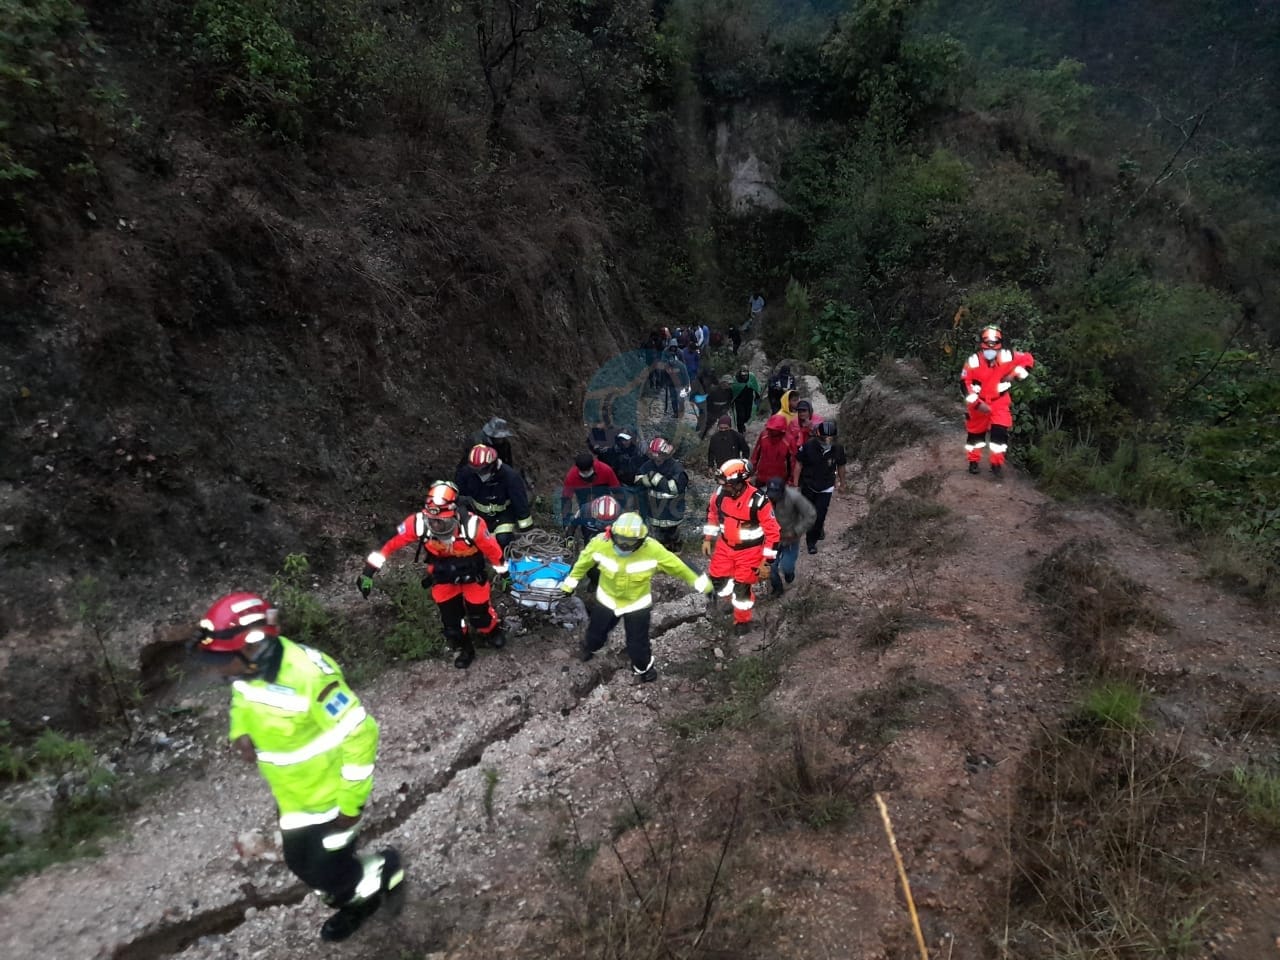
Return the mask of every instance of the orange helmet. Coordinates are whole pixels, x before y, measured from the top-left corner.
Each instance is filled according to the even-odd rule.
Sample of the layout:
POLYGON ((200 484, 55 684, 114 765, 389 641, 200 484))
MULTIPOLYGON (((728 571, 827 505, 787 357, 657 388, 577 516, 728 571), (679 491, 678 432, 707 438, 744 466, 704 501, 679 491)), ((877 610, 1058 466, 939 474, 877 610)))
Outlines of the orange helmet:
POLYGON ((423 511, 427 518, 427 526, 432 536, 445 537, 452 535, 457 530, 459 509, 461 503, 459 489, 450 481, 437 481, 429 489, 423 511))
POLYGON ((652 455, 668 456, 674 452, 674 446, 668 441, 661 437, 655 437, 650 442, 648 446, 648 451, 652 455))
POLYGON ((998 348, 1002 346, 1002 332, 999 327, 993 326, 984 327, 980 334, 980 341, 983 346, 989 348, 998 348))
POLYGON ((482 471, 496 464, 498 460, 498 454, 495 448, 487 445, 479 444, 472 447, 468 455, 468 462, 470 466, 478 471, 482 471))
POLYGON ((197 649, 201 654, 223 655, 238 654, 247 647, 278 636, 279 629, 275 622, 275 612, 263 598, 251 593, 237 592, 220 597, 207 611, 199 624, 197 649))
POLYGON ((753 473, 753 466, 748 460, 736 458, 724 462, 720 467, 717 473, 717 480, 723 483, 746 482, 753 473))
POLYGON ((592 519, 599 522, 610 523, 617 519, 621 512, 621 505, 617 499, 610 495, 603 495, 591 501, 589 508, 589 512, 592 519))

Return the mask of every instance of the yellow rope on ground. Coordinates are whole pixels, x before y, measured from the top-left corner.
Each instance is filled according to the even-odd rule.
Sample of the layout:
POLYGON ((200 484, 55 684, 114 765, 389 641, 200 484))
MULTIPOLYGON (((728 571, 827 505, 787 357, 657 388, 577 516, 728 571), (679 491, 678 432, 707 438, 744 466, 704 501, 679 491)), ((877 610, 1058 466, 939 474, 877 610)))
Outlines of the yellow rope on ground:
POLYGON ((887 808, 880 794, 876 793, 874 798, 878 806, 904 891, 911 919, 916 940, 922 960, 928 960, 928 953, 915 906, 902 858, 898 848, 887 808))

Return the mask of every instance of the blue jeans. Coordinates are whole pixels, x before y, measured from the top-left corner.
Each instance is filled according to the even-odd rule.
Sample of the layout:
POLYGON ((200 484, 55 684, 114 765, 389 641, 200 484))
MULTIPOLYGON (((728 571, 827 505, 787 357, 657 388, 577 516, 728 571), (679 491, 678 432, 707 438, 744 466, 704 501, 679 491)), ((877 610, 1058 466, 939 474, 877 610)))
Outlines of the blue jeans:
POLYGON ((777 555, 770 569, 770 582, 774 591, 779 592, 783 591, 783 577, 788 584, 794 580, 799 548, 799 538, 788 542, 780 542, 778 546, 777 555))

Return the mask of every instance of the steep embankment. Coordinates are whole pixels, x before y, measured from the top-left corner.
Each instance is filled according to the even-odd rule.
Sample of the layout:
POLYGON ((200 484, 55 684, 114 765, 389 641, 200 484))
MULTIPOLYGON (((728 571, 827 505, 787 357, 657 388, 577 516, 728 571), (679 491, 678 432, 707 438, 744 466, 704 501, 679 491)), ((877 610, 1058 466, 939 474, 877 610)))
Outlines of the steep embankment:
MULTIPOLYGON (((1002 932, 1021 956, 1049 941, 1053 925, 1027 913, 1029 830, 1047 800, 1037 787, 1062 718, 1075 710, 1081 683, 1106 660, 1121 663, 1151 697, 1147 714, 1171 766, 1191 756, 1204 774, 1221 774, 1276 727, 1242 722, 1243 706, 1274 690, 1280 674, 1274 642, 1252 612, 1197 580, 1195 560, 1158 534, 1100 509, 1052 504, 1016 473, 1002 483, 964 473, 955 410, 924 388, 910 366, 899 364, 866 381, 840 412, 841 433, 861 451, 851 495, 836 499, 819 554, 801 556, 798 589, 758 605, 759 628, 743 639, 705 618, 703 600, 666 587, 653 624, 660 682, 637 687, 616 654, 582 665, 570 656, 577 636, 555 625, 527 634, 462 674, 442 662, 417 663, 381 678, 362 693, 385 730, 366 844, 395 843, 408 857, 413 892, 401 918, 380 918, 342 951, 352 958, 553 956, 662 941, 675 950, 761 958, 894 957, 911 952, 909 926, 871 795, 880 790, 890 805, 929 944, 943 956, 993 957, 1002 932), (1113 586, 1133 582, 1125 596, 1151 616, 1112 617, 1113 586), (1113 582, 1083 580, 1081 570, 1107 557, 1113 582)), ((4 955, 143 960, 313 956, 324 910, 278 863, 268 795, 254 772, 217 749, 224 694, 212 690, 192 701, 202 713, 210 751, 181 789, 157 797, 101 859, 51 869, 0 896, 4 955)), ((1235 809, 1224 804, 1195 828, 1215 956, 1242 960, 1263 955, 1277 900, 1274 877, 1259 870, 1276 851, 1263 845, 1245 856, 1222 833, 1235 809)), ((1079 797, 1052 797, 1068 817, 1079 797)), ((833 412, 810 380, 819 412, 833 412)))

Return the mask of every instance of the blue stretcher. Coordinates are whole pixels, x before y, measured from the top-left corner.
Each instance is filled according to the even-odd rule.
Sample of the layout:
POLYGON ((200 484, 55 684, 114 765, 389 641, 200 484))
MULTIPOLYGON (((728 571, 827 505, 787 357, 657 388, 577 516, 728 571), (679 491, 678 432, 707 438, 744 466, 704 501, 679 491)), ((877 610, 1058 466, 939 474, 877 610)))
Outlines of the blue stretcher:
POLYGON ((527 556, 509 559, 508 569, 511 596, 523 607, 549 612, 566 595, 559 589, 571 569, 570 564, 557 557, 549 559, 527 556))

